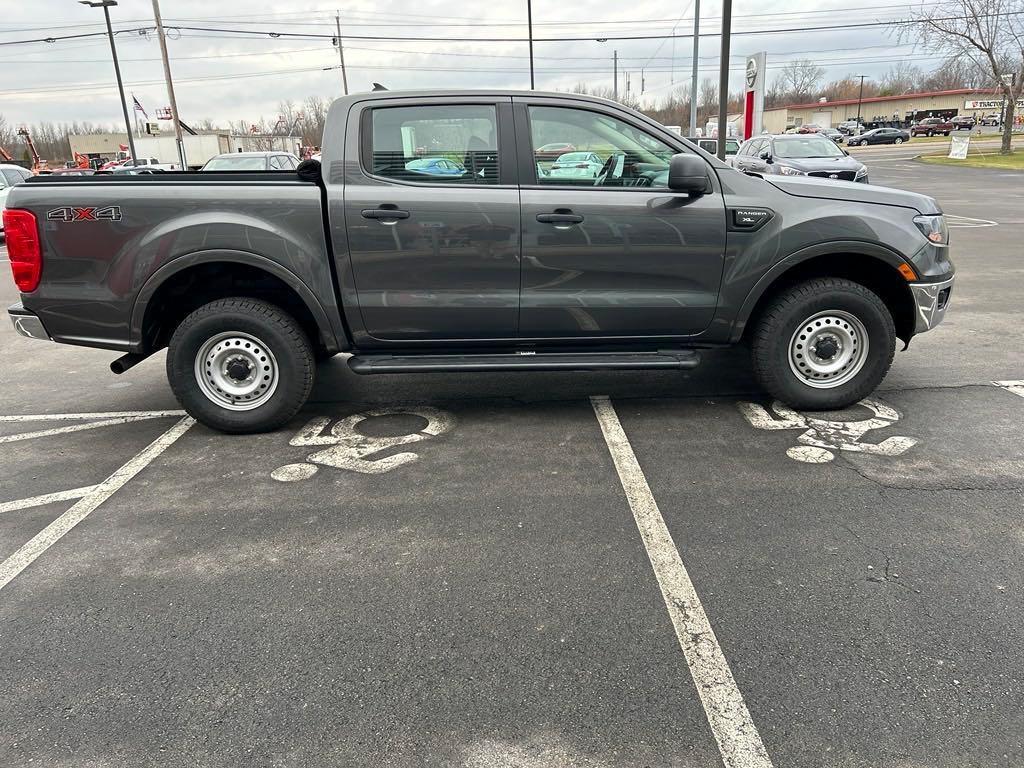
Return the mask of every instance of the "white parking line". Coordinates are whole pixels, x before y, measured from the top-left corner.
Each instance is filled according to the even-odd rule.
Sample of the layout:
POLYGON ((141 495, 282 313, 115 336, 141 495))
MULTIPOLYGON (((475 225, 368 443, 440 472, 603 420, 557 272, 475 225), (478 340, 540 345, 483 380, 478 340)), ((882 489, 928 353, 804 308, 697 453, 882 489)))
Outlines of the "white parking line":
POLYGON ((1010 392, 1024 398, 1024 380, 1012 380, 1008 381, 992 381, 993 384, 1010 392))
POLYGON ((44 505, 58 501, 63 501, 82 498, 95 490, 98 486, 88 486, 36 496, 8 502, 0 503, 0 513, 20 510, 44 505))
POLYGON ((135 416, 121 416, 117 418, 83 423, 66 426, 9 435, 0 436, 0 444, 14 442, 36 438, 82 431, 157 418, 160 416, 142 415, 135 416))
POLYGON ((110 419, 126 417, 154 418, 169 417, 181 417, 187 414, 181 410, 166 410, 162 411, 136 411, 69 413, 48 414, 0 415, 0 422, 45 421, 60 421, 98 419, 110 419))
POLYGON ((117 470, 9 557, 0 566, 0 589, 2 589, 49 548, 152 462, 177 440, 195 423, 191 417, 184 417, 117 470))
POLYGON ((591 402, 661 590, 680 645, 726 768, 771 768, 772 762, 754 724, 698 596, 610 399, 606 396, 594 396, 591 402))

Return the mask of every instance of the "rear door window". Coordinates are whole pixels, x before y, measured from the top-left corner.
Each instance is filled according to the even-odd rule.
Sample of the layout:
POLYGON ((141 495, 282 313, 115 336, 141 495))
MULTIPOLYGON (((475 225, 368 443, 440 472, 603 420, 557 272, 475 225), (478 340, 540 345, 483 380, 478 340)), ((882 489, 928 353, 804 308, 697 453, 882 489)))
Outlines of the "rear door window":
POLYGON ((376 176, 411 182, 438 184, 499 184, 499 167, 496 108, 492 105, 423 105, 419 106, 374 108, 371 112, 370 149, 367 171, 376 176))

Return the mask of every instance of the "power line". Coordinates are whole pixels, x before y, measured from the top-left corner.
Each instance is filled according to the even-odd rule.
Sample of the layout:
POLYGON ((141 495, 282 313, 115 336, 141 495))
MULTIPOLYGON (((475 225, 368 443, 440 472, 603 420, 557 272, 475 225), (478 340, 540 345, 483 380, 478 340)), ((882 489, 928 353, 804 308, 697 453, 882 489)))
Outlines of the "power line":
MULTIPOLYGON (((734 36, 755 36, 814 31, 836 31, 904 25, 914 23, 916 19, 893 19, 881 21, 849 23, 826 25, 733 31, 734 36)), ((182 31, 207 32, 234 35, 253 35, 261 37, 281 38, 333 39, 336 35, 272 30, 257 30, 217 27, 202 27, 179 25, 172 25, 167 28, 182 31)), ((553 37, 535 37, 534 42, 584 42, 598 39, 605 40, 639 40, 692 39, 692 34, 609 35, 601 32, 599 35, 553 37)), ((45 42, 50 43, 62 40, 95 37, 105 33, 95 32, 21 40, 0 42, 0 46, 6 46, 45 42)), ((438 42, 436 37, 371 35, 343 35, 342 39, 393 41, 438 42)), ((448 37, 444 42, 500 42, 519 43, 528 42, 526 37, 448 37)), ((131 33, 144 34, 151 32, 153 27, 140 27, 115 30, 115 34, 131 33)), ((1019 12, 999 12, 988 14, 978 14, 975 18, 988 18, 1014 15, 1019 12)), ((934 21, 948 21, 964 18, 960 16, 935 17, 934 21)), ((701 33, 700 37, 719 37, 719 32, 701 33)))

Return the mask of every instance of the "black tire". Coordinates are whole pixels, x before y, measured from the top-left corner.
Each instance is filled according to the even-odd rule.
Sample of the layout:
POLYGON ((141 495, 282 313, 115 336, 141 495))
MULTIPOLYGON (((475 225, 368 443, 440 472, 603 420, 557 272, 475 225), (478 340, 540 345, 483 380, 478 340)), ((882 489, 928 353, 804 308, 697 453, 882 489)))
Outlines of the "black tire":
MULTIPOLYGON (((315 370, 314 350, 307 335, 293 317, 274 305, 250 298, 235 297, 213 301, 192 312, 176 328, 169 343, 166 363, 168 379, 175 396, 189 414, 203 424, 223 432, 239 434, 271 431, 288 422, 306 402, 313 385, 315 370), (198 355, 202 352, 208 366, 211 354, 243 353, 241 346, 235 351, 231 346, 236 338, 243 343, 252 342, 252 350, 258 357, 236 355, 250 370, 249 380, 262 390, 253 396, 256 402, 247 403, 240 394, 232 407, 215 400, 216 393, 207 394, 203 387, 219 390, 212 377, 201 386, 196 372, 198 355), (208 354, 203 351, 215 343, 217 347, 208 354), (221 343, 213 341, 223 336, 223 353, 221 343), (260 384, 261 378, 267 378, 268 384, 260 384), (241 406, 250 410, 232 410, 241 406), (267 367, 261 368, 260 358, 267 367)), ((227 400, 228 393, 220 392, 227 400)))
POLYGON ((754 324, 751 335, 751 347, 754 372, 761 386, 773 397, 799 410, 828 410, 844 408, 856 403, 873 392, 885 377, 892 362, 895 350, 895 329, 891 313, 877 294, 860 284, 842 278, 815 278, 786 289, 771 299, 754 324), (796 341, 798 331, 805 321, 820 312, 837 312, 855 317, 864 327, 868 341, 868 349, 861 368, 853 377, 831 388, 817 388, 806 383, 796 374, 790 360, 790 343, 796 341))

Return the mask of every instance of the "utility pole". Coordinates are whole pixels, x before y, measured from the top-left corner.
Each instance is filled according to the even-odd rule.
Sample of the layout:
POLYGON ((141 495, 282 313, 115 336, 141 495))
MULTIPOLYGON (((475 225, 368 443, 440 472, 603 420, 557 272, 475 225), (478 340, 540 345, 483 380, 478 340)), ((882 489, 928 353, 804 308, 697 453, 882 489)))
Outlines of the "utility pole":
POLYGON ((645 91, 645 73, 643 67, 640 74, 641 80, 641 96, 645 91))
POLYGON ((618 85, 617 62, 617 50, 613 50, 613 97, 615 101, 618 101, 618 85))
POLYGON ((731 22, 732 0, 723 0, 720 60, 720 72, 718 102, 719 100, 717 155, 720 160, 724 162, 726 146, 730 51, 731 37, 731 22))
POLYGON ((177 107, 170 67, 165 32, 162 22, 159 5, 159 0, 152 0, 154 14, 161 51, 166 83, 175 133, 175 137, 181 169, 187 170, 187 160, 182 135, 180 119, 177 107))
POLYGON ((529 52, 530 76, 530 89, 534 91, 535 87, 534 58, 532 28, 532 0, 527 0, 528 24, 529 52))
POLYGON ((336 15, 336 39, 339 55, 343 84, 344 95, 348 95, 347 75, 346 71, 340 25, 340 11, 336 15))
POLYGON ((110 7, 119 5, 115 0, 79 0, 80 4, 95 8, 99 7, 103 9, 113 62, 123 113, 127 135, 129 151, 133 159, 137 159, 135 148, 131 121, 129 115, 119 65, 109 11, 110 7))
POLYGON ((864 81, 867 76, 865 75, 858 75, 860 82, 857 111, 857 134, 861 133, 861 106, 862 102, 864 81))
POLYGON ((629 101, 630 85, 630 72, 626 70, 625 75, 625 101, 629 101))
POLYGON ((689 137, 697 137, 697 109, 698 75, 699 35, 700 0, 695 0, 694 9, 694 22, 692 68, 691 87, 690 128, 689 137))

